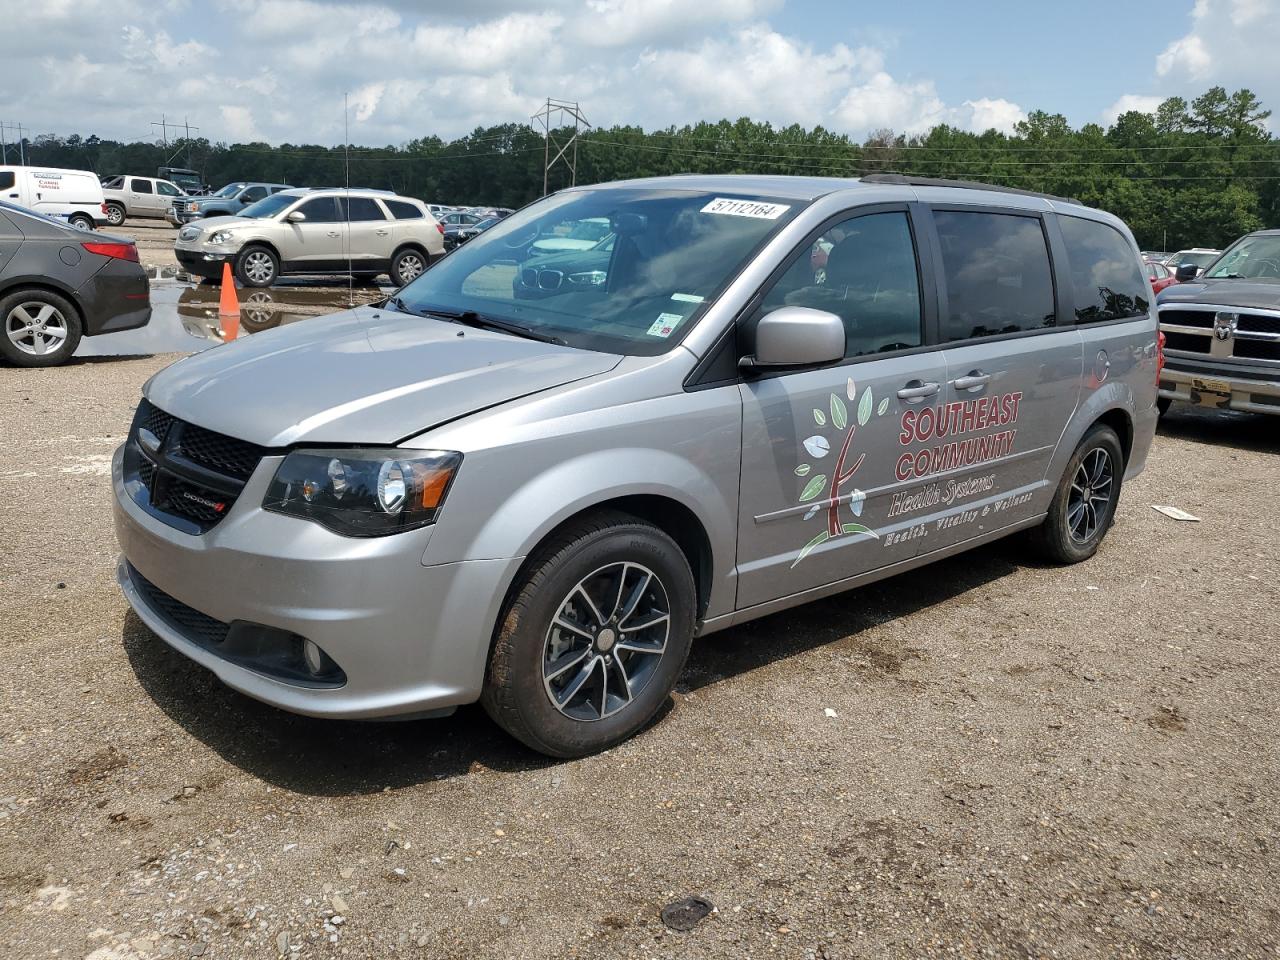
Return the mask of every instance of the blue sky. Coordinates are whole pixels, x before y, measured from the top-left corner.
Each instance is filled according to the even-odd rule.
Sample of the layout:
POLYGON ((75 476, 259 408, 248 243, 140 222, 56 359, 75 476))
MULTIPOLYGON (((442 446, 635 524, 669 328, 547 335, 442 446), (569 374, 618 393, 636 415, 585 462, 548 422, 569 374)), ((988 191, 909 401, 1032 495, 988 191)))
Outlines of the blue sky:
POLYGON ((6 23, 6 81, 0 89, 0 117, 37 133, 91 133, 130 140, 150 137, 154 119, 187 116, 210 140, 333 143, 342 140, 342 93, 351 93, 352 141, 368 144, 398 143, 422 135, 456 136, 480 125, 527 119, 546 95, 579 99, 589 119, 599 124, 632 123, 651 128, 728 116, 823 126, 858 136, 883 127, 914 134, 942 121, 968 129, 1008 129, 1033 108, 1062 112, 1075 124, 1111 121, 1122 108, 1151 109, 1166 95, 1194 96, 1213 84, 1251 87, 1268 105, 1280 107, 1280 0, 1168 0, 1161 4, 1088 0, 1049 4, 1002 0, 964 5, 936 0, 901 3, 799 0, 247 0, 0 0, 0 22, 6 23))

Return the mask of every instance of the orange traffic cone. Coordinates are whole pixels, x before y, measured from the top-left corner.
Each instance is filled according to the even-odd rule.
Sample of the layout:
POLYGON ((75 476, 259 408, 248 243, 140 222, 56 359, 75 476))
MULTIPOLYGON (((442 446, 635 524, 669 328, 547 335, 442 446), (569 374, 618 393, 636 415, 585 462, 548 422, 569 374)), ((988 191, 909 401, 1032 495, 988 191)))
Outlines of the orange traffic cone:
POLYGON ((225 341, 234 340, 238 335, 240 323, 240 308, 230 264, 225 262, 221 286, 219 310, 219 318, 221 330, 225 341))
POLYGON ((226 262, 224 267, 221 285, 219 316, 239 316, 240 310, 230 263, 226 262))

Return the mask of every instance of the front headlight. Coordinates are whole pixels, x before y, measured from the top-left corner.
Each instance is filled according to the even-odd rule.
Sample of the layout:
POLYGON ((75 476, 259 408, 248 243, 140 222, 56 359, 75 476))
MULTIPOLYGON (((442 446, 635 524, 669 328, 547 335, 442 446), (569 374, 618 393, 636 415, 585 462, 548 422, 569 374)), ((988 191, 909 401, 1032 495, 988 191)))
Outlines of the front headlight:
POLYGON ((197 203, 193 202, 189 203, 187 208, 189 212, 198 212, 201 206, 197 203))
POLYGON ((211 235, 208 242, 212 244, 221 244, 229 242, 232 238, 233 234, 230 230, 220 230, 211 235))
POLYGON ((441 451, 411 451, 392 448, 351 450, 301 450, 289 454, 278 468, 262 503, 265 510, 305 518, 345 536, 365 537, 395 534, 434 522, 461 461, 461 453, 441 451))

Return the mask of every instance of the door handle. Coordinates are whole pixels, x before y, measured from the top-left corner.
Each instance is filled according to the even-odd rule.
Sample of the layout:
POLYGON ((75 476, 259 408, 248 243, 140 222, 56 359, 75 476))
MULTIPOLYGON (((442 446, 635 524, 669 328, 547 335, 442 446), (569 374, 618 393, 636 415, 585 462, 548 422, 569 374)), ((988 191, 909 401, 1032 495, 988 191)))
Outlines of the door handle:
POLYGON ((341 233, 338 231, 330 231, 326 234, 332 238, 337 238, 341 236, 341 233))
POLYGON ((958 390, 975 391, 985 386, 991 379, 991 375, 983 373, 981 370, 973 370, 969 374, 954 379, 950 382, 952 387, 958 390))
POLYGON ((916 379, 897 391, 897 397, 912 402, 916 402, 937 394, 940 389, 940 384, 936 382, 923 382, 916 379))

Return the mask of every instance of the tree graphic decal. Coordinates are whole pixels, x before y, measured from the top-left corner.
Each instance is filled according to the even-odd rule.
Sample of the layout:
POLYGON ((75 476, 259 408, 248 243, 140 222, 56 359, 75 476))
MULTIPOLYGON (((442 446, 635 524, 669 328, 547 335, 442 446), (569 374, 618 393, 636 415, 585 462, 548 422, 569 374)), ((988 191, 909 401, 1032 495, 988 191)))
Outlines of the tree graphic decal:
MULTIPOLYGON (((865 388, 859 397, 855 382, 850 378, 847 383, 847 396, 850 403, 856 402, 855 412, 856 422, 850 422, 848 408, 844 399, 834 392, 830 396, 829 412, 816 408, 812 411, 815 423, 820 428, 830 426, 843 433, 834 467, 829 476, 825 473, 810 476, 799 496, 799 503, 814 501, 827 491, 827 498, 814 504, 804 516, 805 521, 815 518, 825 507, 826 528, 810 540, 801 550, 792 565, 794 569, 813 549, 830 540, 845 536, 853 538, 864 536, 878 539, 878 533, 859 522, 843 522, 840 515, 842 491, 865 461, 866 453, 860 453, 850 461, 853 438, 859 426, 865 427, 873 417, 885 414, 889 405, 888 398, 882 399, 876 409, 871 387, 865 388)), ((803 447, 813 461, 824 460, 831 452, 831 442, 820 432, 803 441, 803 447)), ((855 487, 847 501, 854 518, 860 518, 865 504, 865 494, 855 487)), ((802 462, 794 470, 797 477, 809 477, 815 468, 810 462, 802 462)))

